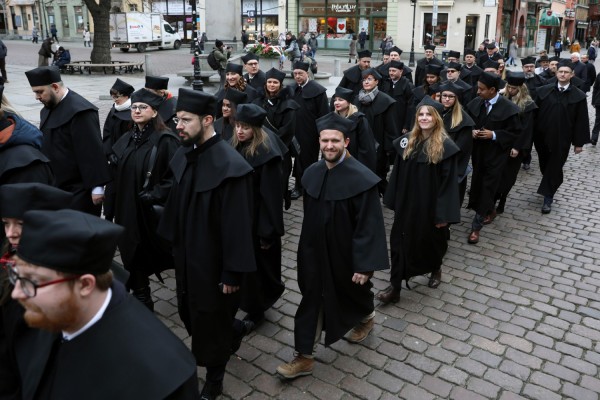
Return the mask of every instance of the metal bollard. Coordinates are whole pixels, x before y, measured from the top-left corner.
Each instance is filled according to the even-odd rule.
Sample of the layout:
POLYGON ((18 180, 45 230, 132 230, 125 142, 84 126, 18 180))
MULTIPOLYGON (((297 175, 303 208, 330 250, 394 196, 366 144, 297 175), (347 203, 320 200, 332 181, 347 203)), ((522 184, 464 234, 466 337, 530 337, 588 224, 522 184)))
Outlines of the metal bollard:
POLYGON ((340 60, 336 59, 334 61, 334 72, 333 76, 335 77, 339 77, 342 75, 341 72, 341 67, 340 60))
POLYGON ((154 75, 152 70, 151 59, 151 54, 146 54, 144 55, 145 59, 145 70, 146 76, 152 76, 154 75))

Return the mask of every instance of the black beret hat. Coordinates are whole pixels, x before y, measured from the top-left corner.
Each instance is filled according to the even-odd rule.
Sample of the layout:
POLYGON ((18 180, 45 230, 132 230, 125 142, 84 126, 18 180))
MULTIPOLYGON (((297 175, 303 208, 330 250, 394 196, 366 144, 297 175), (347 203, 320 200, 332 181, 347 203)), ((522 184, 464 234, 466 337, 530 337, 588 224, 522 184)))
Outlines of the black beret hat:
POLYGON ((150 76, 146 76, 145 83, 145 88, 157 90, 167 89, 168 88, 169 78, 167 77, 150 76))
POLYGON ((220 40, 216 39, 218 40, 215 40, 215 47, 219 48, 223 46, 224 43, 220 40))
POLYGON ((460 52, 455 51, 451 50, 450 50, 447 55, 449 57, 451 57, 459 59, 460 57, 460 52))
POLYGON ((501 82, 501 78, 497 75, 489 72, 484 71, 480 76, 478 82, 482 82, 485 86, 489 88, 494 87, 497 89, 499 88, 501 82))
POLYGON ((71 203, 73 194, 54 187, 40 183, 18 183, 14 184, 8 184, 0 186, 0 217, 22 219, 25 212, 32 210, 57 210, 65 208, 71 203))
POLYGON ((390 55, 391 53, 391 49, 385 49, 384 51, 384 55, 390 55))
POLYGON ((301 61, 296 61, 293 65, 293 69, 295 70, 299 69, 307 72, 309 68, 309 64, 301 61))
POLYGON ((496 48, 496 44, 493 42, 491 42, 487 44, 486 47, 488 49, 494 49, 496 48))
POLYGON ((278 79, 282 84, 284 80, 286 76, 286 74, 285 73, 275 68, 272 68, 265 73, 267 81, 269 79, 278 79))
POLYGON ((318 132, 325 130, 334 130, 339 131, 343 133, 344 137, 347 137, 354 127, 355 123, 354 121, 343 117, 338 114, 334 112, 331 112, 316 120, 316 123, 318 132))
POLYGON ((447 81, 445 82, 439 87, 441 93, 442 92, 447 91, 459 96, 464 92, 464 89, 460 86, 453 82, 447 81))
POLYGON ((67 210, 49 211, 35 210, 24 213, 23 234, 16 254, 26 262, 65 273, 80 274, 101 274, 107 272, 111 266, 118 240, 124 231, 123 227, 92 215, 74 210, 67 210))
POLYGON ((396 46, 393 46, 390 50, 390 52, 397 52, 400 56, 403 52, 403 50, 396 46))
POLYGON ((62 81, 59 69, 53 66, 49 67, 39 67, 29 71, 26 71, 25 73, 31 87, 50 85, 50 84, 62 81))
POLYGON ((186 111, 200 116, 209 115, 214 116, 216 109, 216 99, 214 96, 202 91, 196 91, 185 88, 180 88, 178 94, 176 107, 176 111, 186 111))
POLYGON ((483 65, 484 69, 487 68, 492 68, 497 70, 498 69, 500 64, 497 62, 493 60, 487 60, 483 65))
POLYGON ((419 104, 418 104, 416 109, 418 114, 418 110, 423 106, 430 106, 434 108, 440 115, 442 114, 445 108, 441 103, 436 101, 429 96, 425 96, 419 104))
POLYGON ((436 46, 428 44, 429 45, 425 45, 424 48, 424 50, 430 50, 435 51, 436 46))
POLYGON ((388 68, 404 69, 404 63, 396 60, 391 60, 388 64, 388 68))
POLYGON ((508 71, 506 75, 506 83, 512 86, 520 86, 524 84, 525 80, 525 76, 523 72, 516 72, 508 71))
POLYGON ((454 69, 458 71, 460 71, 462 67, 462 64, 455 62, 449 62, 447 65, 447 69, 454 69))
POLYGON ((335 90, 334 98, 337 97, 341 98, 349 102, 351 104, 355 96, 353 90, 338 86, 335 90))
POLYGON ((131 85, 117 78, 111 89, 112 89, 123 95, 128 96, 130 96, 134 91, 134 87, 131 85))
POLYGON ((571 60, 567 59, 561 59, 558 64, 557 67, 557 68, 566 67, 570 68, 573 71, 575 67, 571 60))
POLYGON ((248 53, 240 58, 242 59, 242 60, 244 64, 247 64, 249 61, 254 60, 259 60, 259 58, 256 54, 252 53, 248 53))
POLYGON ((381 74, 375 69, 374 68, 370 68, 363 71, 362 72, 362 77, 365 78, 370 75, 374 77, 377 81, 380 81, 382 78, 381 74))
POLYGON ((368 50, 362 50, 357 53, 359 59, 363 58, 370 57, 372 56, 372 52, 368 50))
POLYGON ((549 60, 550 62, 554 61, 558 62, 562 59, 560 57, 554 56, 552 57, 550 57, 549 60))
POLYGON ((522 67, 523 66, 530 64, 535 64, 535 60, 536 61, 534 57, 529 57, 531 56, 523 58, 521 60, 522 67))
POLYGON ((257 105, 253 104, 242 104, 236 107, 236 122, 240 122, 248 124, 254 126, 261 127, 267 114, 267 112, 261 107, 257 105))
POLYGON ((247 103, 247 99, 248 97, 246 93, 244 92, 239 91, 233 88, 228 88, 225 92, 224 99, 226 99, 235 104, 236 106, 242 104, 247 103))
POLYGON ((156 94, 144 88, 141 88, 133 93, 131 96, 131 103, 144 103, 150 106, 155 110, 157 110, 164 100, 163 97, 156 94))
POLYGON ((438 65, 433 64, 429 64, 426 68, 426 74, 439 76, 442 69, 442 67, 438 65))
POLYGON ((240 76, 243 75, 243 67, 242 65, 229 62, 226 66, 225 70, 226 74, 227 72, 231 72, 239 74, 240 76))
POLYGON ((466 57, 466 55, 471 55, 475 56, 476 55, 476 51, 471 49, 469 49, 464 51, 466 57))

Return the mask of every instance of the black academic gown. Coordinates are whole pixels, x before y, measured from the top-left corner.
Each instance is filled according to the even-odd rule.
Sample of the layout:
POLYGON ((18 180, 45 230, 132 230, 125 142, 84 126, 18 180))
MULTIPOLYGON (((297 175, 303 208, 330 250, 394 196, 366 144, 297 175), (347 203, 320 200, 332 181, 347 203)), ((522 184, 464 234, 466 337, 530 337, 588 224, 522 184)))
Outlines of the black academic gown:
POLYGON ((182 341, 178 338, 137 300, 127 294, 121 282, 114 282, 112 286, 112 297, 102 318, 81 334, 69 341, 60 343, 62 335, 35 329, 28 330, 16 343, 16 353, 23 384, 23 400, 40 399, 86 399, 90 400, 171 399, 191 400, 199 398, 196 366, 192 355, 182 341))
POLYGON ((192 338, 192 350, 199 365, 215 367, 225 365, 230 357, 233 331, 232 327, 239 300, 239 293, 223 294, 219 284, 238 285, 242 282, 243 274, 256 271, 252 229, 253 204, 252 177, 252 168, 242 156, 217 134, 196 148, 181 147, 170 162, 175 181, 169 195, 158 232, 173 244, 179 314, 192 338))
POLYGON ((475 129, 484 128, 496 132, 496 140, 486 139, 474 139, 473 144, 472 159, 473 171, 468 208, 474 209, 479 216, 486 216, 494 210, 494 198, 509 156, 510 150, 522 130, 519 115, 519 108, 509 100, 500 95, 498 100, 489 113, 486 115, 484 100, 478 97, 471 101, 466 108, 475 123, 475 129))
POLYGON ((279 299, 285 288, 281 278, 281 238, 284 233, 282 188, 280 187, 282 170, 281 166, 283 158, 282 150, 287 151, 286 147, 273 132, 265 130, 269 137, 267 144, 258 149, 254 156, 244 154, 245 147, 242 143, 237 149, 254 169, 253 177, 253 230, 254 252, 256 260, 257 272, 245 274, 240 293, 241 299, 240 308, 250 314, 260 314, 267 310, 279 299), (261 242, 270 245, 268 249, 261 248, 261 242))
MULTIPOLYGON (((570 83, 577 88, 585 93, 586 85, 586 81, 585 81, 580 78, 574 75, 571 79, 570 83)), ((546 80, 546 85, 553 85, 557 87, 558 83, 556 76, 552 76, 551 78, 546 80)), ((531 97, 535 100, 537 97, 531 97)))
POLYGON ((353 91, 354 95, 357 95, 359 91, 363 88, 362 85, 362 71, 358 65, 354 65, 348 69, 343 72, 343 76, 338 86, 343 87, 349 89, 353 91))
POLYGON ((155 145, 157 149, 156 157, 148 185, 147 192, 153 192, 156 186, 156 203, 160 203, 161 198, 165 199, 172 182, 164 178, 169 174, 169 163, 179 146, 180 142, 178 137, 169 130, 158 132, 154 130, 150 123, 143 135, 140 144, 136 145, 133 139, 133 129, 122 136, 113 147, 116 158, 117 168, 116 178, 114 183, 115 191, 115 223, 125 227, 125 233, 120 237, 119 246, 124 267, 129 271, 141 272, 148 275, 173 268, 171 254, 165 254, 157 243, 153 242, 155 237, 153 232, 148 231, 153 228, 145 223, 145 215, 139 195, 142 191, 149 168, 150 154, 155 145))
POLYGON ((323 315, 323 325, 326 332, 325 345, 330 346, 374 310, 371 280, 363 285, 352 283, 353 273, 369 274, 373 271, 388 269, 389 265, 383 219, 377 188, 378 177, 346 153, 346 158, 332 169, 327 169, 324 159, 314 164, 305 172, 302 181, 304 189, 304 216, 298 249, 298 283, 302 297, 296 313, 294 330, 296 351, 302 354, 312 354, 319 313, 322 307, 323 315))
POLYGON ((527 87, 531 98, 534 99, 536 98, 536 92, 538 87, 543 86, 547 83, 546 82, 544 78, 539 75, 536 75, 533 77, 525 80, 525 84, 527 87))
POLYGON ((415 114, 413 96, 414 85, 406 78, 403 75, 395 84, 389 79, 385 80, 384 83, 380 89, 391 97, 397 102, 394 105, 394 112, 400 132, 405 129, 408 131, 412 128, 411 123, 412 117, 410 116, 415 114))
POLYGON ((423 85, 426 75, 426 69, 428 65, 437 65, 443 67, 444 65, 442 61, 434 57, 429 60, 425 58, 418 60, 415 73, 415 86, 423 85))
POLYGON ((318 160, 319 152, 319 144, 318 140, 319 136, 315 121, 329 112, 327 100, 326 88, 314 81, 310 80, 301 89, 296 83, 291 86, 294 95, 293 100, 300 106, 296 113, 296 125, 295 136, 300 146, 300 153, 299 157, 301 170, 296 170, 297 179, 302 176, 302 172, 312 164, 318 160))
POLYGON ((54 182, 54 177, 50 166, 50 162, 46 156, 38 149, 30 145, 24 144, 0 149, 0 185, 15 183, 32 182, 44 183, 52 186, 54 182))
POLYGON ((477 83, 483 71, 478 65, 474 64, 473 65, 473 66, 469 68, 466 64, 464 64, 461 70, 467 70, 471 73, 469 74, 470 81, 466 82, 471 85, 471 97, 472 99, 476 97, 477 95, 478 84, 477 83))
POLYGON ((261 93, 265 90, 264 86, 266 82, 266 73, 261 70, 259 70, 251 80, 248 73, 244 73, 243 77, 247 84, 253 88, 258 92, 256 93, 261 93))
POLYGON ((177 98, 173 96, 164 99, 158 108, 158 112, 160 116, 165 124, 173 133, 177 134, 176 125, 177 125, 173 120, 176 116, 176 110, 177 98))
POLYGON ((103 151, 100 129, 98 110, 95 106, 70 89, 68 94, 52 109, 45 107, 41 110, 40 130, 44 133, 42 151, 48 157, 53 172, 56 178, 56 187, 74 194, 70 208, 96 215, 100 214, 101 206, 97 206, 92 203, 91 192, 94 187, 101 186, 110 181, 111 177, 106 158, 103 151))
POLYGON ((352 130, 348 133, 349 143, 347 147, 349 153, 357 160, 374 172, 376 171, 376 148, 377 144, 367 118, 362 112, 357 111, 347 118, 355 122, 354 123, 352 130))
POLYGON ((586 94, 572 85, 561 94, 556 85, 546 85, 538 89, 535 101, 539 108, 534 124, 534 143, 539 159, 540 170, 543 176, 537 192, 545 196, 553 196, 563 182, 563 166, 567 159, 572 146, 581 147, 590 142, 590 130, 586 94))
POLYGON ((473 145, 472 131, 474 128, 475 123, 465 110, 462 110, 462 120, 460 124, 452 128, 452 110, 444 113, 443 118, 445 128, 448 134, 461 151, 456 157, 457 169, 457 175, 459 186, 459 205, 462 205, 466 191, 468 171, 467 170, 471 156, 473 145))
POLYGON ((224 117, 219 117, 214 123, 214 128, 215 132, 221 136, 223 140, 228 141, 231 139, 234 133, 234 127, 229 124, 229 119, 225 120, 224 117))
POLYGON ((23 317, 24 310, 18 302, 9 298, 6 303, 1 305, 0 310, 0 399, 5 400, 21 400, 21 381, 15 353, 15 340, 22 336, 27 329, 23 317))
POLYGON ((424 142, 418 145, 408 159, 402 158, 411 133, 408 133, 394 141, 394 148, 397 154, 388 189, 384 197, 384 204, 394 211, 394 220, 390 236, 390 245, 392 266, 390 280, 394 288, 400 289, 402 281, 415 276, 433 272, 440 268, 447 249, 447 241, 449 237, 449 225, 437 229, 435 224, 444 223, 450 224, 460 222, 460 209, 458 188, 457 157, 460 150, 451 139, 445 139, 443 159, 436 164, 430 164, 424 151, 424 142))

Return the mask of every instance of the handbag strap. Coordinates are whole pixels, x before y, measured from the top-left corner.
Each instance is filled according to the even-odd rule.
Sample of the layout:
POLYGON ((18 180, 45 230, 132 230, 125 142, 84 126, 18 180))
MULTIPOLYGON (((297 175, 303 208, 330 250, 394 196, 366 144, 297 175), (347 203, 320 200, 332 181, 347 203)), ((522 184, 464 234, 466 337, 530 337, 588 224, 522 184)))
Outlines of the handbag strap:
POLYGON ((148 170, 146 174, 145 181, 142 188, 143 191, 146 191, 149 184, 150 179, 152 175, 152 171, 154 167, 156 161, 157 151, 157 147, 158 146, 154 145, 151 151, 151 152, 148 165, 148 170))

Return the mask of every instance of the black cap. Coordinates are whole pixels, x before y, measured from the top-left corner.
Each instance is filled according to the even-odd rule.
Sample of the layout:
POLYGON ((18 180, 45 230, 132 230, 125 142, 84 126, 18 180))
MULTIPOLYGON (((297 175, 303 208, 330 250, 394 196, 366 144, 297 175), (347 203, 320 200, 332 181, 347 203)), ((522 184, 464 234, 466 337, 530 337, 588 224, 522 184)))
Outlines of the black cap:
POLYGON ((242 104, 237 106, 236 111, 236 122, 241 122, 253 126, 261 127, 267 114, 267 113, 263 108, 257 105, 253 104, 242 104))
POLYGON ((501 81, 501 78, 496 74, 484 71, 480 76, 478 82, 482 82, 485 86, 489 88, 494 87, 497 89, 499 89, 501 81))
POLYGON ((439 93, 441 91, 440 89, 441 87, 440 82, 437 82, 429 86, 429 94, 439 93))
POLYGON ((424 50, 430 50, 435 51, 436 46, 428 44, 424 46, 424 50))
POLYGON ((554 56, 552 57, 550 57, 549 60, 550 62, 554 61, 558 62, 562 59, 560 57, 554 56))
POLYGON ((506 77, 506 81, 508 85, 515 86, 520 86, 524 84, 526 79, 524 73, 522 72, 517 72, 507 71, 506 77))
POLYGON ((417 112, 423 106, 427 105, 432 107, 441 115, 443 112, 445 108, 441 103, 436 101, 429 96, 425 96, 422 100, 417 106, 416 108, 417 112))
POLYGON ((350 104, 353 101, 355 96, 353 90, 338 86, 335 90, 334 98, 337 97, 341 98, 349 102, 350 104))
POLYGON ((180 88, 178 94, 176 107, 176 111, 184 111, 201 116, 208 115, 214 116, 216 109, 216 99, 214 96, 202 91, 196 91, 185 88, 180 88))
POLYGON ((549 59, 548 55, 543 55, 539 57, 539 61, 541 62, 545 61, 549 61, 549 59))
POLYGON ((243 67, 242 65, 229 62, 226 64, 225 73, 231 72, 236 73, 241 76, 242 74, 243 76, 243 67))
POLYGON ((369 59, 372 55, 372 52, 368 50, 362 50, 358 52, 358 57, 359 59, 369 57, 369 59))
POLYGON ((442 66, 437 65, 433 64, 429 64, 426 68, 426 74, 439 76, 442 69, 442 66))
POLYGON ((461 53, 456 51, 450 50, 447 55, 449 57, 451 57, 459 59, 461 53))
POLYGON ((223 46, 224 43, 220 40, 216 39, 218 40, 215 40, 215 47, 219 48, 223 46))
POLYGON ((460 71, 463 65, 457 62, 449 62, 447 65, 447 69, 454 69, 458 71, 460 71))
POLYGON ((26 262, 65 273, 80 274, 101 274, 109 271, 112 263, 118 240, 124 231, 123 227, 92 215, 74 210, 66 210, 50 211, 34 210, 25 213, 23 219, 23 232, 17 252, 18 257, 26 262))
POLYGON ((25 212, 32 210, 57 210, 67 208, 72 200, 73 194, 51 186, 39 183, 17 183, 15 184, 7 184, 0 186, 0 216, 6 218, 11 218, 22 219, 25 212))
POLYGON ((524 66, 530 64, 535 64, 535 60, 536 61, 534 57, 528 56, 529 57, 521 58, 521 62, 522 66, 524 66))
POLYGON ((226 99, 235 104, 236 106, 242 104, 247 103, 247 99, 248 97, 246 93, 244 92, 239 91, 233 88, 228 88, 225 92, 224 99, 226 99))
POLYGON ((295 70, 299 69, 307 72, 309 68, 309 64, 301 61, 296 61, 293 65, 293 70, 295 70))
POLYGON ((133 93, 131 96, 131 103, 144 103, 150 106, 156 111, 163 101, 163 97, 156 94, 144 88, 141 88, 133 93))
POLYGON ((573 62, 570 61, 572 60, 566 59, 561 59, 558 64, 556 68, 567 67, 571 69, 571 71, 573 71, 575 67, 573 62))
POLYGON ((126 96, 130 96, 134 91, 134 87, 131 85, 117 78, 111 89, 115 90, 116 92, 126 96))
POLYGON ((471 49, 468 49, 464 51, 465 56, 467 55, 471 55, 476 56, 476 51, 471 49))
POLYGON ((273 67, 265 73, 267 81, 269 79, 276 79, 281 82, 282 84, 284 80, 286 76, 286 74, 285 73, 273 67))
POLYGON ((484 69, 487 68, 492 68, 497 70, 498 69, 500 64, 497 62, 493 60, 487 60, 483 65, 484 69))
POLYGON ((496 44, 493 42, 491 42, 487 44, 486 47, 488 49, 494 49, 496 48, 496 44))
POLYGON ((242 59, 242 60, 244 64, 247 64, 249 61, 254 60, 259 60, 259 58, 256 54, 252 53, 248 53, 240 58, 242 59))
POLYGON ((146 76, 145 83, 145 88, 156 90, 165 90, 168 88, 169 78, 165 77, 151 76, 146 76))
POLYGON ((400 56, 403 52, 403 50, 396 46, 393 46, 390 50, 390 52, 397 52, 400 56))
POLYGON ((345 118, 334 112, 331 112, 316 120, 317 129, 319 133, 324 130, 335 130, 339 131, 343 133, 344 137, 347 137, 354 127, 354 123, 355 124, 352 120, 345 118))
POLYGON ((31 87, 38 86, 44 86, 62 81, 59 69, 53 66, 48 67, 39 67, 29 71, 25 72, 27 78, 31 87))
POLYGON ((362 77, 365 78, 370 75, 371 75, 378 81, 380 81, 382 78, 381 74, 375 69, 374 68, 370 68, 363 71, 362 72, 362 77))
POLYGON ((391 60, 388 64, 388 68, 404 69, 404 63, 396 60, 391 60))
POLYGON ((445 82, 439 86, 439 91, 441 92, 448 91, 453 93, 458 96, 463 95, 461 94, 465 91, 462 87, 458 85, 454 82, 447 81, 445 82))

